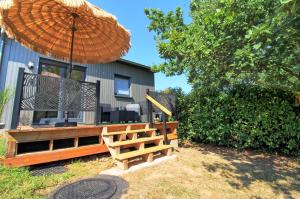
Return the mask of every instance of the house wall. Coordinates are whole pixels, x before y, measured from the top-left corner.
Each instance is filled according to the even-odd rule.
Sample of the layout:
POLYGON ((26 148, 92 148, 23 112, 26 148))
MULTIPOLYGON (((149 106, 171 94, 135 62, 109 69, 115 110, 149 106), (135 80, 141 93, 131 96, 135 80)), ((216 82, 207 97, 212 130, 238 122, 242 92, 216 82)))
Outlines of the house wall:
MULTIPOLYGON (((37 73, 37 67, 33 70, 29 70, 27 66, 28 62, 31 61, 35 63, 39 63, 39 55, 30 50, 23 47, 18 43, 17 43, 12 40, 6 40, 6 44, 4 52, 2 67, 0 80, 1 88, 10 88, 14 92, 16 87, 17 77, 19 68, 25 68, 25 72, 30 73, 37 73)), ((5 108, 1 121, 6 124, 6 128, 10 127, 14 103, 13 96, 12 98, 5 108)), ((32 118, 32 112, 27 112, 26 114, 22 113, 21 118, 32 118)))
MULTIPOLYGON (((91 82, 101 81, 100 100, 101 105, 109 105, 112 107, 124 107, 130 103, 138 103, 145 102, 145 95, 146 89, 154 90, 154 74, 149 70, 123 63, 117 62, 106 64, 92 64, 84 65, 76 63, 75 64, 87 67, 86 72, 86 81, 91 82), (131 92, 132 98, 123 98, 115 97, 114 92, 114 78, 115 74, 127 76, 131 78, 131 92)), ((25 68, 25 72, 30 73, 38 73, 39 57, 50 58, 34 52, 33 51, 22 46, 18 43, 12 40, 7 40, 4 53, 2 69, 0 75, 0 91, 4 88, 11 88, 13 91, 16 87, 17 76, 19 68, 25 68), (32 61, 36 67, 32 70, 28 69, 27 64, 32 61)), ((6 128, 9 128, 11 121, 13 106, 13 100, 12 98, 6 107, 1 120, 6 124, 6 128)), ((29 111, 21 113, 21 119, 30 123, 32 119, 32 112, 29 111)), ((84 123, 92 123, 94 120, 94 113, 84 113, 84 123)), ((143 118, 145 121, 145 114, 143 118)))
MULTIPOLYGON (((101 81, 100 102, 102 106, 109 104, 112 108, 119 107, 124 107, 128 104, 133 103, 141 103, 145 102, 145 94, 147 89, 154 90, 154 74, 148 70, 137 68, 133 66, 126 65, 118 62, 106 64, 98 65, 100 64, 94 65, 88 65, 87 70, 87 74, 86 81, 91 82, 95 82, 99 79, 101 81), (122 98, 114 96, 114 78, 116 74, 125 76, 130 77, 131 83, 131 92, 132 98, 122 98)), ((93 122, 93 118, 94 118, 93 114, 85 114, 85 122, 89 123, 93 122)), ((143 114, 142 118, 145 122, 146 116, 147 115, 143 114)))

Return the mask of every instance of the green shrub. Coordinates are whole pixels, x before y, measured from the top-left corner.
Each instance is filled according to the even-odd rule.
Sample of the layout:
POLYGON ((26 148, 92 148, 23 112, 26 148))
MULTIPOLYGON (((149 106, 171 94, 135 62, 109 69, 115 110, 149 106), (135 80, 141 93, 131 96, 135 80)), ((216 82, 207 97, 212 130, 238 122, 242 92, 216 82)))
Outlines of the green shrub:
POLYGON ((196 141, 238 148, 249 148, 270 151, 274 151, 290 155, 296 155, 300 154, 300 118, 297 114, 294 105, 294 97, 293 92, 280 89, 270 88, 264 88, 257 86, 236 85, 232 88, 228 88, 222 91, 199 93, 195 91, 185 98, 185 106, 189 106, 183 113, 187 113, 188 118, 181 114, 179 119, 185 129, 184 137, 192 139, 196 141))

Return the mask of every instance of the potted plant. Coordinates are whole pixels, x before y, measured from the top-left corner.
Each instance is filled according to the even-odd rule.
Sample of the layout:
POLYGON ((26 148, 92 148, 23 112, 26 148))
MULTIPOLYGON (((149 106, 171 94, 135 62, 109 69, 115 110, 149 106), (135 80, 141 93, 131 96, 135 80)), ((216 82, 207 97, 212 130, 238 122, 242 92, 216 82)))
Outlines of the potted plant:
MULTIPOLYGON (((5 89, 4 90, 0 92, 0 117, 1 119, 4 109, 5 105, 8 103, 11 97, 11 93, 10 89, 7 88, 5 89)), ((5 126, 5 124, 0 122, 0 129, 3 129, 5 126)))

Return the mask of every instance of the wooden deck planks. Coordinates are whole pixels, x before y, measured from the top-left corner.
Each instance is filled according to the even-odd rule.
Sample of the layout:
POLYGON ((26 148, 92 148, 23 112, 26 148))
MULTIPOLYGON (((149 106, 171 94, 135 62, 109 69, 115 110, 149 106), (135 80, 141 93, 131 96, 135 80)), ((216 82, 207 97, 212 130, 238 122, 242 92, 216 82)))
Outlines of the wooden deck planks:
POLYGON ((12 158, 4 158, 3 160, 3 164, 4 166, 8 166, 17 167, 34 165, 38 164, 63 160, 92 155, 108 152, 107 146, 105 145, 91 145, 93 146, 88 146, 76 148, 66 149, 54 151, 41 152, 28 154, 20 155, 17 156, 12 158))

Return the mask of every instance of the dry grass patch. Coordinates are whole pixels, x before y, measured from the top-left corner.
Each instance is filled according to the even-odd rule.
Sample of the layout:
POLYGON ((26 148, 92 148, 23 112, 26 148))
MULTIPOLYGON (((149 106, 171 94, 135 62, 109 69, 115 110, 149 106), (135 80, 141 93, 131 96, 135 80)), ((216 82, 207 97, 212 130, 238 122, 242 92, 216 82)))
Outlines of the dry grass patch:
POLYGON ((158 199, 165 198, 169 199, 202 198, 218 198, 227 199, 237 198, 241 199, 246 198, 257 198, 261 199, 266 198, 300 198, 300 163, 293 159, 284 157, 259 153, 245 152, 240 152, 223 148, 209 147, 202 145, 197 147, 181 148, 177 154, 177 159, 169 161, 151 168, 144 169, 134 173, 128 174, 124 177, 129 183, 129 189, 128 193, 124 198, 158 199))

